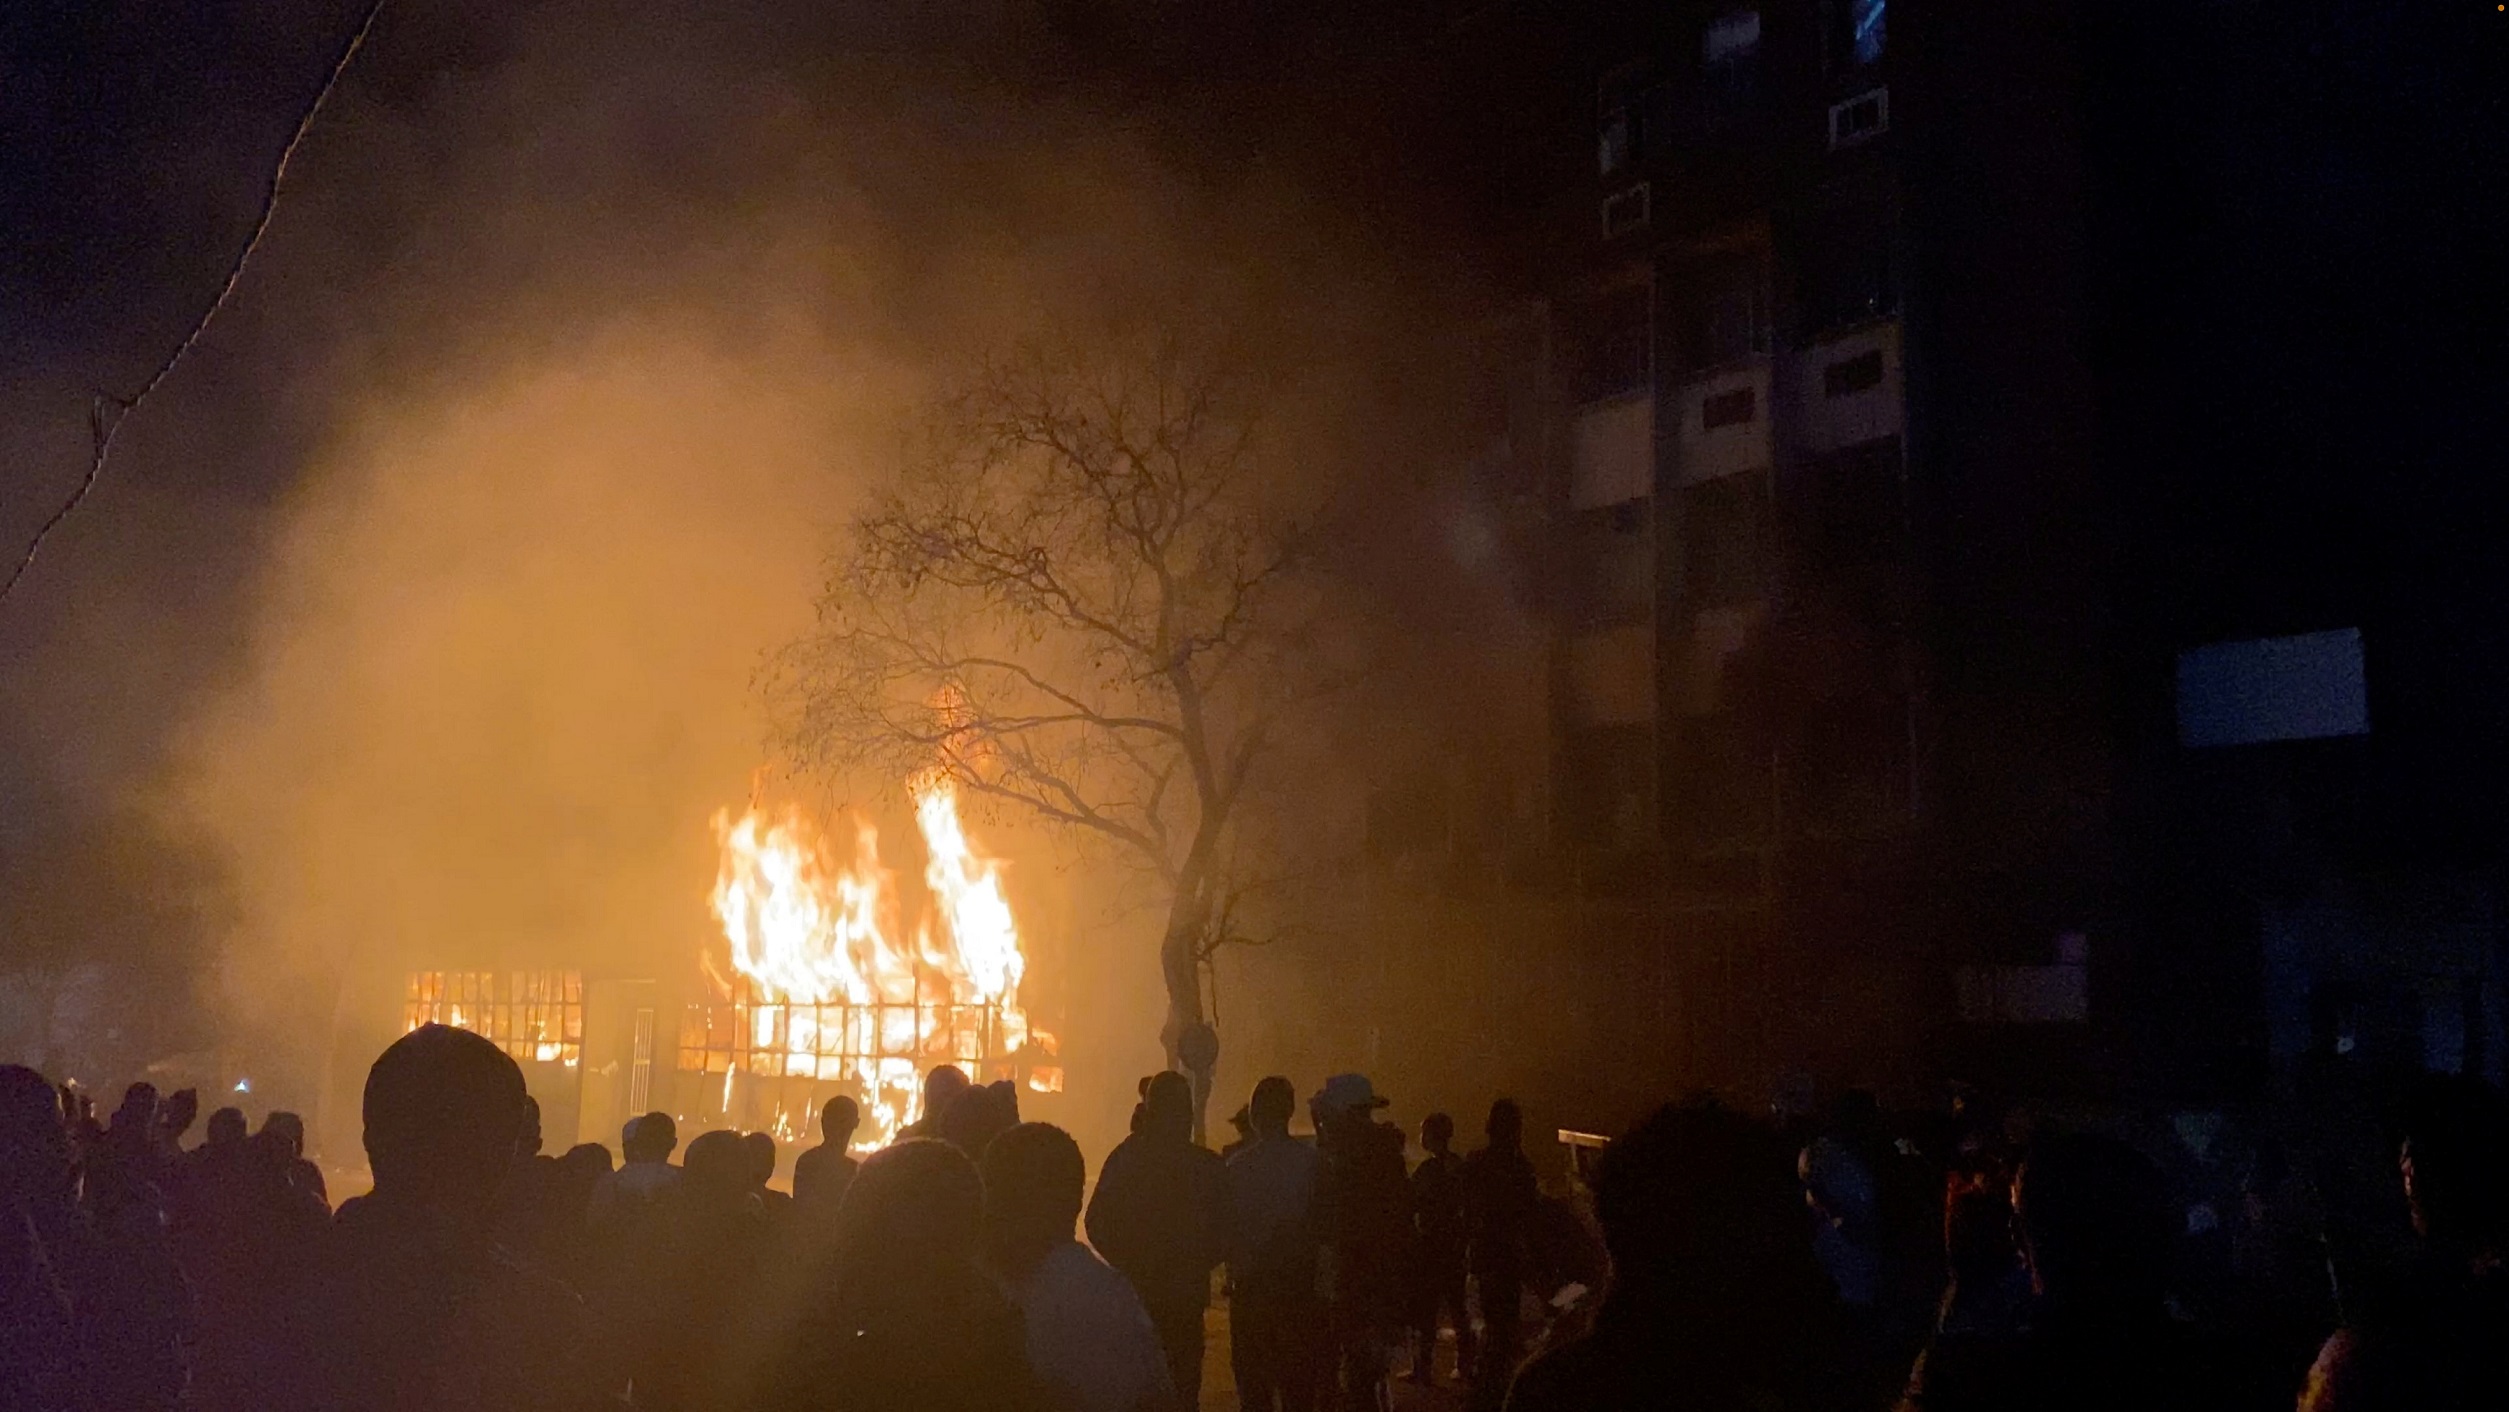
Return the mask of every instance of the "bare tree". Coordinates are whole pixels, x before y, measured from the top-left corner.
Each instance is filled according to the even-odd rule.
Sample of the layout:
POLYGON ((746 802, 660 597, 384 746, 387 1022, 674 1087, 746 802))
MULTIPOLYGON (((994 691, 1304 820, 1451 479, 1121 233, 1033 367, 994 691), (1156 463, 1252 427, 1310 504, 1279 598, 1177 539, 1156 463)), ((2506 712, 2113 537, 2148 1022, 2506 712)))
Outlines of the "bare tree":
POLYGON ((1160 1037, 1172 1063, 1187 1035, 1208 1021, 1199 980, 1213 949, 1246 934, 1245 810, 1291 714, 1318 697, 1331 627, 1307 568, 1309 510, 1266 408, 1279 406, 1279 386, 1238 372, 1172 333, 1034 343, 990 360, 935 406, 901 476, 858 521, 830 565, 816 631, 782 656, 774 683, 789 747, 811 766, 901 775, 941 768, 971 794, 1077 834, 1139 872, 1165 910, 1159 960, 1168 1006, 1160 1037))

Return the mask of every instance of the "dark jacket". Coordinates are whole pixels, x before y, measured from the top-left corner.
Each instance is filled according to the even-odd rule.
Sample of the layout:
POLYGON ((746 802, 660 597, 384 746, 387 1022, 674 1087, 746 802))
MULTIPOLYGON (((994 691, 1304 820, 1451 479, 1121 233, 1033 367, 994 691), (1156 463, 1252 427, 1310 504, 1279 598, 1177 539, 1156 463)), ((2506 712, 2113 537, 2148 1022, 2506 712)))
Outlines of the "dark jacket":
POLYGON ((1225 1256, 1230 1222, 1226 1169, 1217 1154, 1190 1142, 1136 1133, 1117 1146, 1104 1163, 1084 1220, 1088 1237, 1101 1256, 1130 1279, 1151 1311, 1202 1307, 1207 1303, 1211 1272, 1225 1256))

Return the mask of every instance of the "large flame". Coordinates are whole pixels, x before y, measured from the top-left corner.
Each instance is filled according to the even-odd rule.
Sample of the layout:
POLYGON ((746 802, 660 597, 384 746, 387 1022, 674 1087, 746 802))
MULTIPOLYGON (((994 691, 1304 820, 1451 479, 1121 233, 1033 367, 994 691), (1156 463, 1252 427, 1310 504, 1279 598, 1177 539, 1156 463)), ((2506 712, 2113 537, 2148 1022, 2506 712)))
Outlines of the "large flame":
MULTIPOLYGON (((713 902, 740 985, 730 999, 740 1042, 721 1054, 725 1107, 730 1107, 734 1072, 832 1082, 853 1090, 864 1111, 858 1142, 878 1146, 916 1115, 923 1070, 955 1061, 981 1081, 1001 1072, 1032 1039, 1017 993, 1027 965, 998 862, 979 851, 959 817, 955 787, 937 774, 910 786, 927 857, 924 877, 931 905, 905 946, 894 876, 880 863, 876 830, 858 822, 850 857, 842 857, 799 811, 718 813, 714 821, 721 851, 713 902)), ((1031 1072, 1032 1086, 1059 1085, 1059 1072, 1031 1072)), ((792 1130, 793 1118, 779 1107, 771 1128, 792 1130)), ((710 1052, 699 1064, 713 1069, 718 1056, 710 1052)))

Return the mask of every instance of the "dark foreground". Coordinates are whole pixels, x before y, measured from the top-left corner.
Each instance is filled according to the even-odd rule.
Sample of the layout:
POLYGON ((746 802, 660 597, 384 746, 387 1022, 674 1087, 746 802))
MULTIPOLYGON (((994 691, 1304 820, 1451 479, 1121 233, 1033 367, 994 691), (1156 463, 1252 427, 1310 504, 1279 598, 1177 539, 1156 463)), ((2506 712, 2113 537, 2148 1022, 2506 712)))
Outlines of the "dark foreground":
POLYGON ((2067 1408, 2492 1408, 2509 1404, 2509 1112, 2477 1079, 2428 1079, 2263 1137, 2182 1127, 2173 1146, 2008 1120, 1977 1103, 1897 1122, 1850 1094, 1821 1123, 1769 1124, 1702 1101, 1667 1107, 1612 1142, 1596 1164, 1542 1183, 1513 1103, 1494 1103, 1472 1152, 1458 1154, 1444 1114, 1423 1120, 1416 1164, 1365 1077, 1336 1075, 1304 1102, 1315 1136, 1290 1134, 1299 1099, 1286 1078, 1258 1084, 1224 1154, 1193 1143, 1190 1089, 1178 1074, 1145 1079, 1132 1133, 1095 1170, 1061 1129, 1019 1120, 1015 1093, 936 1069, 920 1121, 889 1149, 856 1159, 850 1105, 831 1103, 824 1144, 801 1155, 791 1195, 769 1188, 777 1151, 765 1134, 679 1134, 661 1113, 628 1124, 620 1165, 598 1144, 547 1157, 514 1061, 470 1033, 427 1025, 377 1059, 363 1099, 373 1190, 334 1209, 289 1114, 250 1134, 235 1109, 216 1112, 193 1147, 194 1099, 135 1086, 106 1121, 29 1069, 0 1067, 0 1411, 661 1408, 671 1412, 894 1409, 1156 1412, 1182 1408, 1603 1409, 1672 1406, 1849 1412, 2067 1408))

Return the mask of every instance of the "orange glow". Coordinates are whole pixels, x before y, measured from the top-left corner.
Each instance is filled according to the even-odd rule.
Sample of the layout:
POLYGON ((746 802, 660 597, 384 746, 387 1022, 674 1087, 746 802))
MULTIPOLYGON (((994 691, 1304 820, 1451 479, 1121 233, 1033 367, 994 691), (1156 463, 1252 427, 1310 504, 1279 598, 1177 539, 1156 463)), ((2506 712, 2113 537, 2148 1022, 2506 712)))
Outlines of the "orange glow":
MULTIPOLYGON (((983 854, 964 829, 951 783, 934 775, 910 786, 927 856, 925 881, 931 903, 906 946, 894 876, 880 862, 876 829, 857 820, 846 852, 798 811, 718 813, 713 823, 721 851, 712 905, 723 930, 730 968, 725 1005, 693 1007, 683 1028, 679 1068, 722 1075, 721 1103, 727 1113, 733 1107, 735 1072, 767 1079, 799 1078, 838 1085, 853 1093, 863 1110, 858 1145, 882 1145, 917 1115, 923 1071, 953 1061, 981 1081, 1010 1073, 1013 1058, 1032 1038, 1017 998, 1026 963, 998 861, 983 854)), ((792 1132, 785 1103, 778 1101, 772 1131, 792 1132)))

